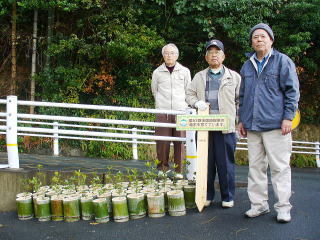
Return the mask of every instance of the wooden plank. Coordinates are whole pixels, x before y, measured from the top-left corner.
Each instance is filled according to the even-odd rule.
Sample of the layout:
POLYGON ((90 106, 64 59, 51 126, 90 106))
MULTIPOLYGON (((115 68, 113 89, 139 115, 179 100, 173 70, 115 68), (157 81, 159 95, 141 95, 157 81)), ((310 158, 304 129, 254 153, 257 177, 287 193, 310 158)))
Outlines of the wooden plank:
MULTIPOLYGON (((197 154, 196 175, 196 204, 199 211, 200 213, 203 209, 206 201, 207 195, 207 176, 208 154, 208 131, 198 131, 197 140, 197 154)), ((205 109, 204 111, 198 110, 198 115, 208 115, 209 113, 209 108, 205 109)))

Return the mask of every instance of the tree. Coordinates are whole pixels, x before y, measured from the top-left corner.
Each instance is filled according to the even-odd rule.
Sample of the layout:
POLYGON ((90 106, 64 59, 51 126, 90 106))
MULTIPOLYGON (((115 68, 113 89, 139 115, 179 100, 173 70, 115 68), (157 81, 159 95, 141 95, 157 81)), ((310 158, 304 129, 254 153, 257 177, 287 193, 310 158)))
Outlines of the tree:
POLYGON ((12 5, 12 13, 11 20, 12 24, 11 35, 11 64, 12 62, 11 69, 11 75, 10 94, 15 95, 16 93, 16 84, 17 78, 16 80, 17 70, 17 64, 16 66, 17 58, 16 52, 17 42, 16 30, 17 24, 17 8, 16 1, 14 0, 9 0, 9 4, 10 2, 12 5))

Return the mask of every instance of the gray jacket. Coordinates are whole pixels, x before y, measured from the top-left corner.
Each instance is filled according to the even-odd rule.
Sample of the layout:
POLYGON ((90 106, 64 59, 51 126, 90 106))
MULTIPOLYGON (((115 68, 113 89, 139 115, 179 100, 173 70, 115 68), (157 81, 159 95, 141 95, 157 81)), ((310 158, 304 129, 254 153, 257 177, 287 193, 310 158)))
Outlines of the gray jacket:
MULTIPOLYGON (((228 133, 235 132, 235 127, 237 118, 237 114, 239 99, 239 93, 241 81, 241 78, 239 74, 232 70, 231 70, 224 66, 225 68, 225 72, 221 79, 221 82, 218 93, 218 104, 220 114, 229 114, 230 118, 230 127, 229 131, 223 131, 223 133, 228 133)), ((192 81, 188 86, 187 91, 187 102, 193 107, 196 102, 200 100, 205 101, 205 97, 206 79, 209 68, 201 71, 197 73, 194 77, 192 81)))
POLYGON ((191 80, 191 75, 189 69, 176 62, 175 68, 171 74, 166 67, 164 63, 154 70, 152 77, 151 89, 155 100, 155 105, 156 109, 173 110, 185 110, 187 107, 185 92, 188 84, 191 80))
POLYGON ((271 54, 261 73, 258 76, 252 55, 247 56, 251 58, 245 62, 240 72, 242 78, 242 82, 240 92, 240 96, 239 121, 243 123, 245 129, 256 131, 264 131, 276 129, 280 129, 283 119, 292 120, 298 107, 299 95, 299 83, 296 71, 295 65, 289 57, 273 49, 271 54))

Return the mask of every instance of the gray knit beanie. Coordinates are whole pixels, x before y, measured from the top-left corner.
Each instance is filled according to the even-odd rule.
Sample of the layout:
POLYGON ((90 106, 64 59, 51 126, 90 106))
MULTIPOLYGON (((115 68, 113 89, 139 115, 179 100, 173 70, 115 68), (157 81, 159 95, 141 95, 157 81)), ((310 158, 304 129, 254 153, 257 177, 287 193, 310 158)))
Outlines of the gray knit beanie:
POLYGON ((267 24, 263 23, 260 23, 251 28, 249 35, 250 39, 250 43, 252 40, 252 35, 254 31, 258 29, 262 29, 266 31, 272 40, 273 42, 274 40, 274 35, 272 30, 267 24))

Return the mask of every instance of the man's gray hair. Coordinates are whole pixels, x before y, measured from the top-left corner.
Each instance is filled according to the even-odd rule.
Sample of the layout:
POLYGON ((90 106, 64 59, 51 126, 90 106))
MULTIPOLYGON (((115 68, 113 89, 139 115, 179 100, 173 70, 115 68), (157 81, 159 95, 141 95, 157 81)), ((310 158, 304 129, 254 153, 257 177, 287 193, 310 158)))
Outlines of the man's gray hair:
POLYGON ((179 50, 175 44, 171 43, 170 43, 166 45, 162 48, 162 55, 164 55, 164 49, 167 47, 171 47, 175 48, 178 56, 179 56, 179 50))

